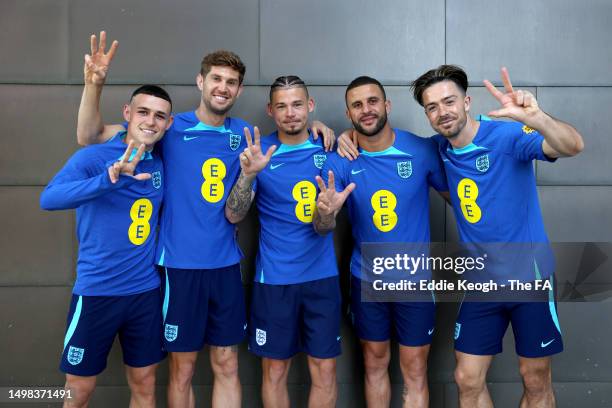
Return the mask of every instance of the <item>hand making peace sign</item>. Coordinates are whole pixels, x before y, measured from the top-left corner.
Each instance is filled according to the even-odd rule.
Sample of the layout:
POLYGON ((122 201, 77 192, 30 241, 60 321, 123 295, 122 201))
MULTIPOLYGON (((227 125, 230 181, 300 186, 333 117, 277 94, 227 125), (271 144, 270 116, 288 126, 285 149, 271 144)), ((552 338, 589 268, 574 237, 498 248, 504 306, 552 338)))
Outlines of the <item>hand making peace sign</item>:
POLYGON ((142 173, 135 175, 134 174, 136 167, 144 155, 145 145, 141 144, 132 160, 129 160, 135 147, 134 141, 130 141, 126 150, 121 159, 108 168, 108 171, 111 182, 114 184, 118 181, 120 174, 128 175, 140 181, 150 179, 152 175, 149 173, 142 173))
POLYGON ((343 191, 339 192, 336 190, 335 185, 334 173, 330 170, 328 173, 328 185, 326 188, 324 181, 320 176, 316 176, 316 180, 318 184, 320 191, 316 202, 317 210, 321 216, 335 215, 337 211, 339 211, 350 194, 356 187, 355 183, 350 183, 343 191))
POLYGON ((252 140, 250 131, 246 126, 244 129, 244 134, 248 145, 240 155, 240 166, 245 176, 254 176, 266 167, 276 149, 276 144, 270 147, 264 155, 261 149, 260 134, 258 127, 254 127, 254 141, 252 140))
POLYGON ((523 90, 519 90, 515 91, 512 86, 507 68, 502 67, 501 72, 505 93, 500 91, 489 81, 485 79, 483 82, 487 89, 499 102, 503 106, 500 109, 489 112, 488 115, 495 118, 504 117, 529 125, 530 119, 534 118, 541 111, 534 95, 527 91, 523 90))

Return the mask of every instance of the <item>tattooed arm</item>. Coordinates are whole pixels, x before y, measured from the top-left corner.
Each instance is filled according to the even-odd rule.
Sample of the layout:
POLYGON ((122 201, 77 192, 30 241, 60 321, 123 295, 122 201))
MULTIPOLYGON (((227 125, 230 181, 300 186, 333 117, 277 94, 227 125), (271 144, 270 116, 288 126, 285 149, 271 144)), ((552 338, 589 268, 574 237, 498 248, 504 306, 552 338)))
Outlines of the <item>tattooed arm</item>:
POLYGON ((251 134, 249 129, 245 127, 244 132, 245 138, 247 142, 247 146, 239 156, 241 171, 240 176, 230 192, 225 207, 225 214, 230 223, 234 224, 240 222, 247 214, 254 197, 254 192, 252 186, 254 180, 257 174, 266 167, 269 162, 272 155, 276 149, 275 145, 270 146, 264 155, 261 149, 260 133, 258 127, 254 127, 254 139, 251 138, 251 134))
POLYGON ((356 187, 355 183, 351 183, 342 191, 337 191, 335 185, 334 173, 330 170, 328 173, 328 186, 326 186, 323 180, 320 176, 316 176, 316 180, 319 186, 320 191, 316 203, 316 208, 313 222, 313 226, 316 232, 321 235, 325 235, 334 229, 336 225, 336 216, 344 203, 350 194, 356 187))
POLYGON ((247 214, 255 194, 252 187, 255 177, 254 175, 248 176, 243 172, 241 172, 239 177, 232 189, 227 199, 225 209, 225 214, 230 223, 236 224, 237 223, 244 219, 247 214))

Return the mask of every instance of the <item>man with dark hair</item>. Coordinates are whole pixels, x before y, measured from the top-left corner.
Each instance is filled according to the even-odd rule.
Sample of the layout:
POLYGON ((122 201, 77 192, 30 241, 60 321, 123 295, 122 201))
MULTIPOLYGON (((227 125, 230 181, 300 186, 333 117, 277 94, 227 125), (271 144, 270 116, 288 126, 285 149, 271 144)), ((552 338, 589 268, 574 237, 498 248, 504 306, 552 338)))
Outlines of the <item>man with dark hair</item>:
MULTIPOLYGON (((238 375, 238 344, 243 340, 247 330, 246 314, 240 268, 241 252, 235 236, 235 226, 225 218, 225 200, 240 171, 238 156, 247 145, 244 136, 245 129, 253 130, 251 126, 241 119, 229 117, 228 113, 242 92, 245 68, 238 55, 225 51, 216 51, 204 57, 196 82, 201 94, 199 105, 196 110, 176 114, 174 123, 160 147, 163 157, 167 183, 165 203, 160 222, 160 233, 155 262, 162 268, 164 275, 164 347, 170 354, 170 375, 168 389, 168 402, 171 407, 195 406, 192 383, 198 351, 210 344, 210 360, 214 377, 212 397, 213 406, 239 407, 241 402, 241 387, 238 375)), ((99 48, 95 36, 91 37, 91 56, 85 56, 91 80, 87 80, 80 106, 77 137, 80 144, 100 143, 107 139, 123 125, 104 126, 99 111, 99 99, 109 66, 118 43, 113 43, 107 55, 104 51, 106 38, 102 31, 99 48)), ((333 144, 333 136, 324 131, 327 145, 333 144)))
POLYGON ((77 232, 79 243, 77 274, 70 307, 60 369, 66 373, 66 388, 71 394, 65 400, 65 406, 76 407, 87 406, 95 388, 97 375, 105 369, 107 358, 114 340, 118 334, 122 347, 128 382, 131 392, 130 406, 151 407, 155 406, 155 372, 158 362, 165 357, 161 335, 162 321, 160 280, 154 264, 155 244, 155 229, 162 200, 164 176, 161 159, 153 150, 155 143, 160 140, 172 122, 170 97, 162 88, 152 85, 145 85, 136 89, 123 109, 124 118, 127 122, 127 131, 120 131, 106 143, 81 149, 71 157, 63 168, 50 182, 41 195, 41 208, 48 210, 77 209, 77 232))
POLYGON ((430 239, 429 220, 429 186, 447 195, 447 187, 442 165, 438 157, 435 143, 403 130, 391 128, 387 119, 392 103, 386 99, 384 89, 378 80, 368 77, 358 77, 348 86, 346 94, 346 114, 353 125, 361 151, 359 157, 353 161, 346 160, 336 154, 330 155, 325 164, 322 173, 328 187, 321 180, 314 225, 321 234, 335 229, 335 218, 344 200, 339 199, 339 191, 353 184, 357 186, 347 201, 354 242, 351 264, 351 310, 357 335, 361 340, 364 355, 365 375, 365 394, 368 407, 389 407, 391 391, 388 369, 390 358, 390 339, 393 332, 399 343, 400 366, 404 382, 403 406, 426 407, 430 403, 427 379, 427 358, 435 324, 435 304, 431 296, 421 301, 407 302, 364 301, 361 292, 372 288, 371 275, 362 275, 362 243, 390 243, 395 242, 428 243, 430 239))
MULTIPOLYGON (((290 407, 286 383, 292 357, 300 351, 306 352, 312 382, 308 405, 314 407, 334 407, 337 399, 336 368, 336 356, 340 354, 340 319, 341 297, 332 237, 318 235, 313 228, 312 223, 317 193, 314 178, 319 175, 326 157, 324 146, 315 140, 307 127, 308 115, 314 108, 314 100, 310 98, 305 84, 299 77, 292 75, 277 78, 271 86, 268 113, 277 124, 277 131, 261 140, 256 127, 253 145, 247 133, 248 148, 240 155, 241 173, 226 202, 226 217, 235 224, 245 217, 252 201, 256 200, 261 229, 252 298, 249 338, 249 349, 255 354, 262 357, 262 399, 265 407, 290 407)), ((345 200, 352 189, 350 185, 341 195, 345 200)))
MULTIPOLYGON (((527 91, 513 89, 507 70, 502 67, 502 81, 506 92, 498 91, 488 80, 484 81, 485 86, 501 105, 500 109, 489 112, 488 116, 509 118, 516 122, 503 122, 487 120, 476 121, 469 116, 471 98, 467 94, 467 76, 461 68, 451 65, 444 65, 427 72, 413 82, 414 97, 424 107, 425 113, 433 129, 437 131, 438 151, 444 163, 460 237, 463 242, 486 243, 527 243, 533 246, 544 245, 548 242, 540 210, 532 163, 534 159, 549 161, 578 154, 583 148, 582 137, 573 127, 548 115, 540 109, 534 96, 527 91)), ((520 371, 525 388, 520 407, 551 407, 555 405, 551 381, 551 355, 562 351, 563 347, 552 288, 548 302, 470 302, 470 292, 466 295, 456 320, 455 343, 457 363, 455 378, 459 388, 460 406, 465 407, 491 407, 492 402, 486 386, 486 374, 494 354, 502 352, 502 339, 509 323, 513 326, 520 371)), ((533 280, 543 278, 543 268, 534 257, 530 271, 513 272, 522 276, 526 273, 533 280)))

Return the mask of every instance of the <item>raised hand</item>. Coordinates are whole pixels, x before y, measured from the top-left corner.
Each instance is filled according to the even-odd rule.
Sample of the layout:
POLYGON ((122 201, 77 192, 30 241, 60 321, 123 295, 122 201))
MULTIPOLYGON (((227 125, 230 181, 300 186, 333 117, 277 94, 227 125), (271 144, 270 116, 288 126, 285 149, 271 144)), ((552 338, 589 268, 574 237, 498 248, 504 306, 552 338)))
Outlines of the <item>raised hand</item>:
POLYGON ((84 59, 84 78, 85 84, 103 85, 105 81, 107 72, 110 64, 118 46, 118 41, 113 41, 107 53, 105 53, 106 41, 106 32, 101 30, 99 45, 95 34, 91 35, 90 42, 91 54, 85 54, 84 59))
POLYGON ((254 140, 252 140, 250 130, 245 127, 244 129, 244 133, 247 143, 247 147, 240 155, 240 163, 241 169, 245 176, 253 177, 266 167, 276 149, 276 144, 270 147, 265 154, 261 151, 260 134, 258 127, 254 127, 254 140))
POLYGON ((337 153, 342 157, 346 158, 350 161, 356 159, 359 154, 358 147, 357 149, 358 144, 356 132, 352 129, 347 129, 342 133, 338 139, 338 144, 337 153))
POLYGON ((318 138, 319 134, 322 134, 323 138, 324 146, 325 151, 331 151, 335 143, 336 139, 334 131, 323 123, 317 120, 312 122, 311 128, 314 140, 318 138))
POLYGON ((335 216, 342 206, 350 194, 356 187, 355 183, 351 183, 342 191, 336 191, 335 184, 334 173, 330 170, 328 173, 328 185, 326 188, 324 181, 320 176, 315 176, 320 190, 316 203, 318 213, 322 217, 335 216))
POLYGON ((514 90, 511 83, 508 71, 505 67, 501 67, 501 74, 505 92, 500 91, 489 81, 485 79, 483 82, 488 91, 498 100, 502 107, 499 109, 489 112, 488 115, 492 117, 505 117, 529 125, 530 120, 540 113, 541 111, 534 95, 527 91, 523 90, 514 90))
POLYGON ((119 180, 119 176, 122 174, 130 176, 138 180, 146 180, 151 178, 151 173, 142 173, 135 175, 134 174, 136 167, 144 155, 145 145, 141 143, 134 157, 131 161, 129 160, 135 146, 135 142, 131 141, 121 159, 108 168, 108 171, 111 182, 114 184, 119 180))

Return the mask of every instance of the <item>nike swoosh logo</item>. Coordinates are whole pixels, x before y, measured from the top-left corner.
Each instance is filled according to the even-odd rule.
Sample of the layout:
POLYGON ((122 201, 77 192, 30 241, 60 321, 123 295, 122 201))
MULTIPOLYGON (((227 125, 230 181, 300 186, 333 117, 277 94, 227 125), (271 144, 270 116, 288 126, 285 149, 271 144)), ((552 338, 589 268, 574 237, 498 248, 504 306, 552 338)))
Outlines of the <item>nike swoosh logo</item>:
POLYGON ((184 141, 188 141, 198 138, 199 136, 190 137, 186 136, 183 137, 184 141))
POLYGON ((450 162, 450 160, 446 159, 442 159, 443 162, 450 162))
POLYGON ((272 164, 270 165, 270 169, 273 170, 279 167, 284 165, 286 163, 282 163, 278 164, 272 164))
POLYGON ((243 329, 244 330, 248 329, 247 328, 247 324, 244 324, 243 329))
POLYGON ((541 348, 544 348, 551 344, 553 342, 554 342, 555 339, 553 339, 545 343, 543 342, 541 342, 541 348))
POLYGON ((335 340, 340 341, 341 340, 341 336, 337 336, 337 339, 335 340))
POLYGON ((366 170, 367 169, 362 169, 360 170, 351 170, 351 174, 354 175, 358 174, 366 170))
POLYGON ((433 331, 434 333, 435 328, 431 328, 433 329, 428 330, 428 335, 432 335, 433 331))

